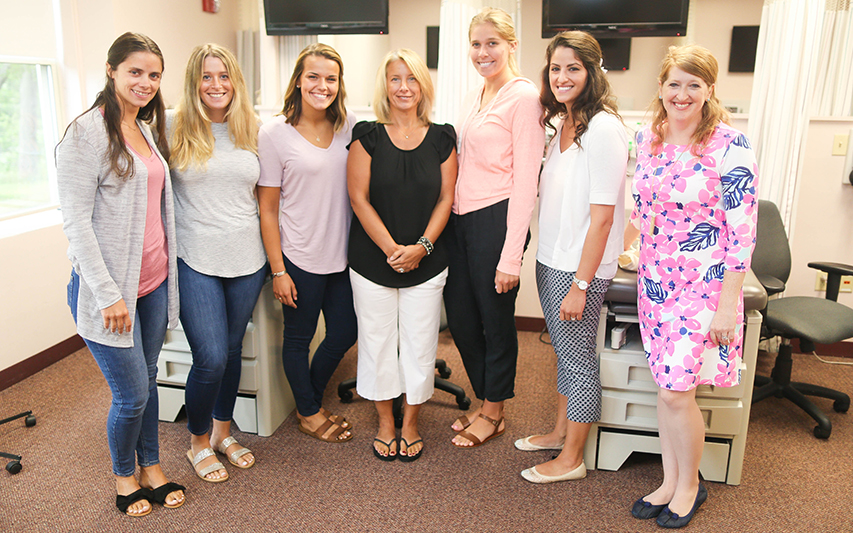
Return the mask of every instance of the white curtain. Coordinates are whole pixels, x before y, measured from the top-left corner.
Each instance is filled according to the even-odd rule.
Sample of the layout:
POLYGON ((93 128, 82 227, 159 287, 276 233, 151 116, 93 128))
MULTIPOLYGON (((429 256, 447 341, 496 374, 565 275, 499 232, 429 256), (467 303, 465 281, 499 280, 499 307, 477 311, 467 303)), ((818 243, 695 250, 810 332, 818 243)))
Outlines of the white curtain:
POLYGON ((850 116, 853 99, 853 26, 851 22, 850 0, 766 0, 762 13, 750 110, 748 134, 757 155, 761 178, 759 188, 761 197, 777 203, 790 236, 799 179, 804 155, 810 116, 814 115, 833 116, 850 116))
POLYGON ((289 35, 278 37, 278 50, 279 64, 281 79, 281 86, 282 90, 286 89, 290 80, 296 60, 303 49, 309 45, 318 42, 318 35, 289 35))
MULTIPOLYGON (((437 123, 456 123, 460 117, 461 105, 465 96, 483 82, 482 78, 477 74, 468 58, 468 29, 471 19, 484 7, 488 6, 503 9, 512 16, 518 36, 521 26, 521 0, 443 0, 441 4, 440 23, 437 92, 434 119, 437 123)), ((520 58, 520 45, 516 52, 516 58, 520 58)))

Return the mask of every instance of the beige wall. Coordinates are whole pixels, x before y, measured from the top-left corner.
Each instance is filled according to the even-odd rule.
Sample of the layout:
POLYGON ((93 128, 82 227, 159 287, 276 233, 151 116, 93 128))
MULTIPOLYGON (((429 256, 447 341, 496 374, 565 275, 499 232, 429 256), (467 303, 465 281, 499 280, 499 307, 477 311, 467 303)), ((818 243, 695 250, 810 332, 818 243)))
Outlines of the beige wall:
MULTIPOLYGON (((792 270, 786 295, 823 297, 824 293, 814 291, 817 271, 808 267, 808 262, 836 262, 853 264, 853 185, 842 183, 844 156, 831 156, 831 148, 834 135, 848 135, 853 127, 853 118, 841 119, 814 119, 810 122, 804 162, 795 202, 795 215, 790 239, 792 251, 792 270)), ((853 308, 853 293, 840 293, 838 301, 853 308)))
MULTIPOLYGON (((4 3, 3 15, 0 19, 0 55, 32 56, 53 60, 62 65, 58 79, 61 104, 59 126, 61 132, 70 120, 90 105, 96 93, 103 87, 106 52, 115 37, 128 30, 146 34, 156 41, 164 54, 166 68, 161 89, 168 103, 175 103, 180 93, 186 60, 193 46, 206 42, 216 42, 232 49, 236 46, 236 32, 244 23, 244 3, 254 0, 224 0, 219 14, 203 13, 200 1, 149 0, 142 9, 138 3, 116 0, 59 0, 62 16, 54 17, 52 0, 30 0, 4 3), (63 39, 58 42, 54 35, 54 18, 62 25, 63 39)), ((56 211, 21 220, 0 222, 0 332, 3 348, 0 352, 0 370, 5 369, 72 336, 76 331, 66 303, 66 287, 71 266, 64 253, 68 244, 61 229, 61 218, 56 211)))

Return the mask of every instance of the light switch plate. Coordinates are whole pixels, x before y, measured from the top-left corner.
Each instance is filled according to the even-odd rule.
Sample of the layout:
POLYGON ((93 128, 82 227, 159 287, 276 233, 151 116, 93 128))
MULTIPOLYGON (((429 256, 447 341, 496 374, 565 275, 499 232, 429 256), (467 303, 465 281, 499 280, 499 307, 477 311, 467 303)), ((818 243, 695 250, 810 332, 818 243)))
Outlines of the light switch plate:
POLYGON ((844 134, 835 134, 832 149, 832 156, 843 156, 847 154, 847 148, 849 136, 844 134))

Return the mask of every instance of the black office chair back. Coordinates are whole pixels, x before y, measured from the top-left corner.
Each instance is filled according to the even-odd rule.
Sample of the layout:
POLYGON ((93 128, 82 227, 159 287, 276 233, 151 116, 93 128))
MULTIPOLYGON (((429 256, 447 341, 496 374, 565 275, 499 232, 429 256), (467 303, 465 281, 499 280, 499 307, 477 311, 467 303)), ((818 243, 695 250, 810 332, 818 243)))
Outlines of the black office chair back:
MULTIPOLYGON (((756 243, 752 258, 752 269, 771 294, 771 290, 762 278, 768 276, 778 279, 784 285, 788 280, 791 270, 791 254, 787 236, 779 211, 774 203, 766 200, 759 200, 756 243)), ((772 292, 781 292, 777 290, 772 292)))

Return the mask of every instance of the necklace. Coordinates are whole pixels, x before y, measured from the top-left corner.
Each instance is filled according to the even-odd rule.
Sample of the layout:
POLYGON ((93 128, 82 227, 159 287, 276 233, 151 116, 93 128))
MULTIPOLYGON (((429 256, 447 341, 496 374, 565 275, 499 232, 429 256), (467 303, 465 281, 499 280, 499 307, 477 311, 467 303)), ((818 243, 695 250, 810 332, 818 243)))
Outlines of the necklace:
POLYGON ((129 129, 134 132, 139 131, 139 128, 137 127, 133 127, 126 123, 122 121, 121 124, 129 129))
POLYGON ((408 135, 399 125, 395 124, 392 125, 406 138, 404 139, 409 139, 409 137, 419 126, 420 128, 420 123, 408 129, 408 135))

